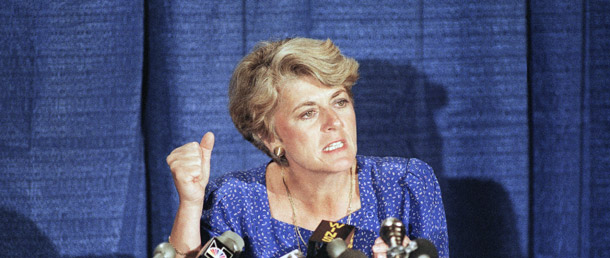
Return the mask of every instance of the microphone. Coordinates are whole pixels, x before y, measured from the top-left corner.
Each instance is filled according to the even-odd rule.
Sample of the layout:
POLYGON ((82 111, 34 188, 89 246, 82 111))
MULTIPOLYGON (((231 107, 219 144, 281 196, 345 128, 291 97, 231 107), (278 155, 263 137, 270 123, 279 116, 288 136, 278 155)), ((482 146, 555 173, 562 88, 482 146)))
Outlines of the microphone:
POLYGON ((175 258, 176 253, 175 250, 172 245, 167 242, 163 242, 156 247, 153 254, 153 258, 175 258))
POLYGON ((336 238, 340 238, 345 240, 346 246, 351 247, 353 239, 356 229, 354 226, 330 221, 322 220, 321 222, 313 233, 309 240, 306 257, 311 258, 324 258, 329 257, 326 250, 326 245, 336 238))
POLYGON ((428 240, 424 239, 416 239, 412 241, 409 243, 416 243, 416 245, 415 250, 414 250, 410 252, 408 257, 411 258, 438 258, 438 251, 432 242, 428 240))
POLYGON ((281 258, 305 258, 305 257, 300 250, 296 249, 289 253, 280 257, 281 258))
POLYGON ((381 237, 385 243, 389 246, 387 253, 387 257, 397 257, 420 258, 438 258, 438 252, 433 243, 425 239, 417 239, 410 241, 406 247, 402 246, 402 242, 406 234, 404 224, 400 220, 391 217, 384 220, 381 225, 380 232, 381 237))
POLYGON ((343 240, 344 239, 339 238, 335 238, 326 246, 326 250, 328 254, 328 256, 332 258, 336 258, 338 257, 348 249, 347 246, 343 240))
POLYGON ((405 247, 401 245, 406 234, 404 224, 399 220, 395 218, 391 217, 383 220, 380 230, 380 235, 383 240, 389 247, 387 254, 388 257, 405 257, 407 253, 405 247))
POLYGON ((238 258, 242 251, 244 246, 244 242, 242 238, 238 235, 232 231, 225 231, 222 235, 218 237, 214 237, 207 242, 197 255, 196 257, 201 258, 238 258))
POLYGON ((336 238, 326 245, 326 251, 328 255, 328 257, 333 258, 366 258, 365 254, 359 251, 351 249, 348 249, 348 248, 344 240, 340 238, 336 238))

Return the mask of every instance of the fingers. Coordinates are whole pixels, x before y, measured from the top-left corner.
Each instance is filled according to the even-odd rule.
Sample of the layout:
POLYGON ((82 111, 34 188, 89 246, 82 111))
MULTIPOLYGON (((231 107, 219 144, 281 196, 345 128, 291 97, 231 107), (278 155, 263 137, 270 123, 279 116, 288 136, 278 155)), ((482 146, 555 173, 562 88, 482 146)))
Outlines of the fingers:
POLYGON ((184 145, 173 150, 170 154, 166 159, 167 164, 171 166, 174 161, 188 157, 202 157, 209 161, 211 157, 211 153, 214 145, 215 139, 213 132, 207 132, 203 137, 200 143, 192 142, 184 145))
POLYGON ((202 176, 202 151, 197 142, 191 142, 173 150, 166 159, 175 181, 181 184, 189 182, 196 182, 200 180, 202 176))
POLYGON ((403 240, 402 245, 406 247, 410 242, 410 240, 408 236, 405 236, 403 240))
POLYGON ((166 159, 167 164, 171 167, 173 167, 175 161, 190 158, 201 158, 202 154, 201 148, 200 148, 198 143, 194 142, 192 142, 184 145, 173 150, 170 154, 166 159))
MULTIPOLYGON (((373 253, 373 257, 378 258, 386 258, 389 247, 382 239, 383 238, 379 237, 375 240, 373 247, 372 248, 373 253)), ((406 235, 403 240, 402 245, 406 247, 409 244, 410 240, 406 235)))
POLYGON ((210 166, 211 154, 214 144, 214 136, 211 132, 207 132, 202 138, 201 142, 193 142, 185 144, 175 149, 167 156, 166 161, 169 166, 173 176, 175 185, 179 195, 181 203, 193 203, 199 205, 203 199, 210 174, 210 166))
POLYGON ((386 254, 388 249, 388 247, 381 238, 382 237, 378 237, 375 241, 373 247, 372 246, 373 257, 378 258, 386 258, 386 254))

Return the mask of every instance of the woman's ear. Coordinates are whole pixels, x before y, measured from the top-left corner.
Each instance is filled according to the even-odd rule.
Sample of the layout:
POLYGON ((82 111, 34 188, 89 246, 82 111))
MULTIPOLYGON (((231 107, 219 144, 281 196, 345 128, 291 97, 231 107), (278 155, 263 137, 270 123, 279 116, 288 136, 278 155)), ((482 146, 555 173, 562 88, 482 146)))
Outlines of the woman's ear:
MULTIPOLYGON (((272 153, 273 153, 274 148, 280 146, 284 147, 283 146, 281 139, 275 130, 276 129, 272 127, 270 133, 266 133, 266 137, 262 137, 264 136, 259 133, 255 135, 264 143, 264 144, 267 149, 272 153)), ((273 123, 273 121, 270 122, 273 123)))
POLYGON ((284 147, 283 143, 280 138, 276 136, 272 138, 274 139, 273 140, 269 140, 263 141, 265 145, 274 159, 278 159, 279 160, 283 159, 286 154, 286 150, 284 147))
POLYGON ((281 142, 276 139, 278 137, 271 136, 264 138, 261 137, 261 135, 257 135, 257 136, 264 144, 267 149, 272 153, 273 153, 274 148, 281 145, 281 142))
POLYGON ((271 152, 274 152, 275 149, 279 147, 284 147, 282 142, 277 140, 275 140, 267 144, 269 150, 271 150, 271 152))

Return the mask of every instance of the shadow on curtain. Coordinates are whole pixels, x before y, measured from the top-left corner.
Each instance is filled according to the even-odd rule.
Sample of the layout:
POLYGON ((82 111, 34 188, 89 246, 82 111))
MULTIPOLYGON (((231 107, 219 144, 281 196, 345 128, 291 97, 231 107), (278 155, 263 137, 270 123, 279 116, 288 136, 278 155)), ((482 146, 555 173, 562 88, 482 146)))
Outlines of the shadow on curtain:
POLYGON ((0 227, 0 239, 6 240, 4 241, 0 241, 0 248, 3 254, 9 254, 14 257, 59 257, 59 254, 55 246, 52 242, 28 216, 21 214, 6 207, 0 207, 0 216, 1 220, 0 227))
POLYGON ((444 86, 430 82, 425 75, 410 65, 384 60, 359 60, 361 78, 353 90, 357 115, 359 154, 366 155, 416 157, 422 159, 433 167, 441 185, 448 224, 451 255, 455 257, 522 257, 522 248, 517 241, 506 241, 509 236, 518 236, 514 209, 510 197, 502 185, 494 181, 475 178, 445 178, 442 160, 443 140, 439 133, 433 115, 446 105, 447 98, 444 86))

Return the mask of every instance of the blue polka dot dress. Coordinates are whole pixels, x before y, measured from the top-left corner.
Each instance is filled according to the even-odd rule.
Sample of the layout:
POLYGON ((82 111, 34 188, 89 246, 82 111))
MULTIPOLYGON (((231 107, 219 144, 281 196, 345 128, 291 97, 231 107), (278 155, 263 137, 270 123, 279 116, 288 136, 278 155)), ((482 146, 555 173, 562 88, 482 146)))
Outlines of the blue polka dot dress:
MULTIPOLYGON (((388 217, 395 217, 401 219, 407 228, 409 238, 424 238, 432 241, 439 251, 439 257, 448 257, 448 235, 440 188, 432 168, 421 160, 392 157, 379 157, 357 156, 358 176, 361 204, 361 208, 353 213, 350 224, 357 227, 352 247, 372 257, 371 247, 378 236, 381 222, 388 217)), ((271 217, 266 187, 265 174, 266 164, 246 171, 228 173, 208 184, 201 223, 202 239, 205 243, 210 236, 217 236, 230 229, 243 237, 246 244, 242 257, 280 257, 298 248, 297 239, 293 225, 279 221, 271 217)), ((300 227, 300 233, 307 242, 313 232, 300 227)), ((346 223, 347 216, 337 222, 346 223)), ((306 253, 305 247, 301 244, 302 252, 306 253)))

